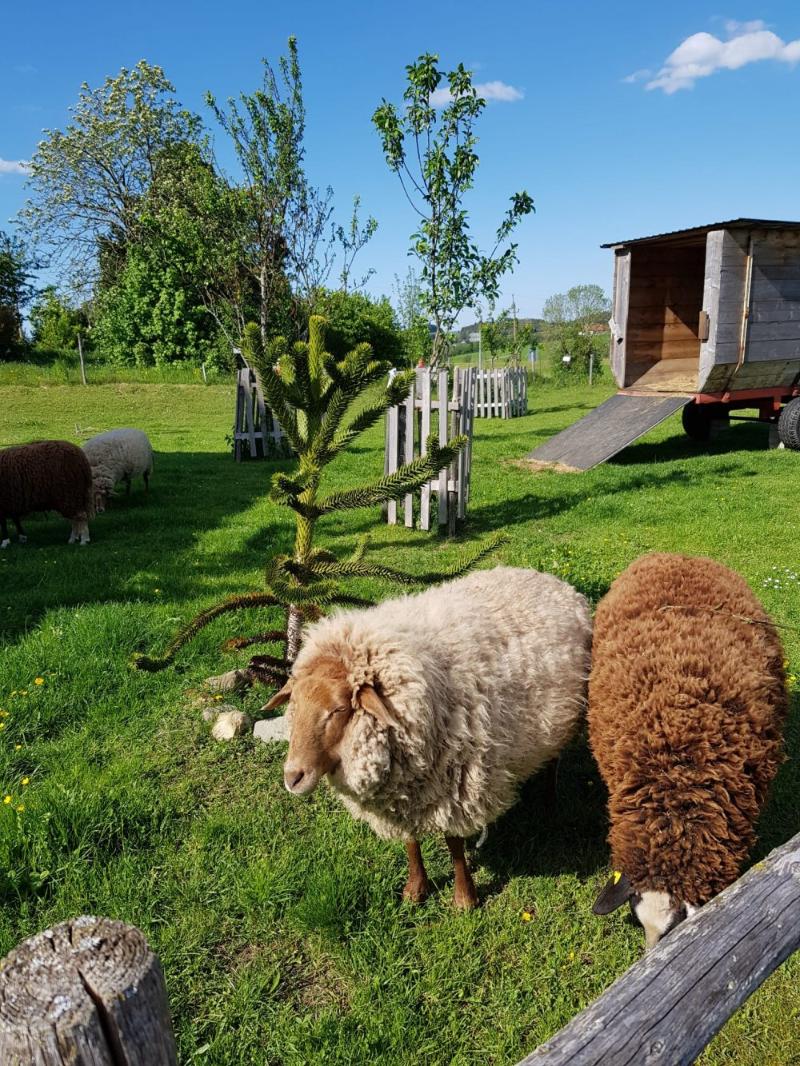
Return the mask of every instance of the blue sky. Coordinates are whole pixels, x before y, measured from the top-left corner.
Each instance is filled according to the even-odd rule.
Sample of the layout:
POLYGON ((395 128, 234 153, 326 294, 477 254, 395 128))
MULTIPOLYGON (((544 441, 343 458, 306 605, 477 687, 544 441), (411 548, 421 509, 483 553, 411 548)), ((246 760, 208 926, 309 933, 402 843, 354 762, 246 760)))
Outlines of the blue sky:
MULTIPOLYGON (((502 82, 513 101, 491 101, 479 125, 481 164, 470 204, 474 232, 486 245, 512 191, 525 187, 534 198, 538 213, 524 222, 519 235, 520 265, 505 287, 523 314, 538 314, 545 297, 582 281, 610 285, 611 254, 598 249, 601 242, 740 216, 800 219, 800 5, 795 2, 722 6, 676 0, 667 6, 642 3, 483 3, 407 0, 403 3, 227 2, 55 3, 8 5, 4 15, 4 64, 0 71, 0 227, 24 202, 24 178, 12 165, 31 156, 42 128, 63 126, 83 80, 93 86, 142 58, 164 67, 183 103, 211 122, 201 98, 208 87, 220 98, 256 86, 261 55, 277 59, 289 34, 298 36, 308 115, 307 168, 314 182, 334 188, 343 220, 354 192, 381 227, 360 263, 376 267, 373 292, 390 292, 394 273, 405 274, 413 218, 394 176, 387 170, 369 117, 382 97, 400 100, 405 65, 423 51, 438 51, 445 65, 464 61, 480 83, 502 82)), ((218 157, 231 165, 224 143, 217 138, 218 157)))

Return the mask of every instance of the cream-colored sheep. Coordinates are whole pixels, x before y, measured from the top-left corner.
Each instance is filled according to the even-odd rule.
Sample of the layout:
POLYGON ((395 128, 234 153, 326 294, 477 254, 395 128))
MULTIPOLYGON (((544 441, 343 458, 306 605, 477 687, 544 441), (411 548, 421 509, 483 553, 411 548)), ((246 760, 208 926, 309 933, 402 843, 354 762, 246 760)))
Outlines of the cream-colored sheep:
POLYGON ((365 610, 343 612, 310 626, 288 683, 266 706, 289 701, 290 746, 285 768, 285 786, 295 795, 311 792, 325 774, 351 814, 368 822, 381 837, 406 840, 411 872, 404 896, 424 899, 429 887, 417 841, 424 833, 445 833, 456 866, 456 904, 472 907, 478 899, 463 857, 463 840, 497 819, 515 802, 520 785, 564 748, 583 713, 591 642, 591 615, 584 597, 553 575, 501 566, 365 610))
POLYGON ((124 481, 126 485, 126 492, 130 493, 130 485, 132 477, 143 476, 146 491, 153 468, 153 449, 147 436, 141 429, 123 428, 108 431, 97 435, 84 443, 83 448, 92 469, 95 510, 99 513, 105 510, 105 506, 117 483, 124 481))

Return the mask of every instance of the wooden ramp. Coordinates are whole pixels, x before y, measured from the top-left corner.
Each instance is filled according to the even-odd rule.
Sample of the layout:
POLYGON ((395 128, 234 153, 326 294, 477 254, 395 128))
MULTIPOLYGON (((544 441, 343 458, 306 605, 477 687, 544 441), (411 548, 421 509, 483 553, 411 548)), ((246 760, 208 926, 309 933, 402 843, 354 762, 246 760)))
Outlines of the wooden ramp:
POLYGON ((607 460, 691 401, 691 395, 684 394, 676 395, 654 394, 642 395, 620 392, 600 405, 578 421, 525 456, 528 461, 557 464, 574 470, 585 471, 607 460))

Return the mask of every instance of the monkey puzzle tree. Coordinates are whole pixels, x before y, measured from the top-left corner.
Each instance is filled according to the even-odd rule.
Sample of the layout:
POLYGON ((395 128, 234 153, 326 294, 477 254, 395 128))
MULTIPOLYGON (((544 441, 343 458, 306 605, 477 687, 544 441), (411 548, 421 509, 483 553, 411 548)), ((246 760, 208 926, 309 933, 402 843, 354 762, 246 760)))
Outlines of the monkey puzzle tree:
POLYGON ((454 460, 467 439, 458 437, 449 447, 440 447, 433 436, 428 440, 427 453, 372 483, 320 496, 322 472, 353 440, 379 420, 388 407, 396 405, 406 396, 413 372, 398 373, 377 396, 368 395, 362 407, 351 414, 354 403, 388 374, 391 364, 374 358, 369 344, 360 344, 340 361, 325 350, 325 322, 320 316, 311 316, 308 341, 289 344, 280 338, 266 350, 257 323, 247 324, 243 346, 256 373, 266 401, 278 419, 297 457, 297 469, 289 474, 280 471, 273 476, 270 500, 294 512, 296 532, 293 554, 273 556, 267 567, 265 588, 251 593, 231 597, 199 614, 172 640, 162 657, 138 656, 135 662, 141 669, 158 670, 169 664, 179 649, 211 621, 225 613, 252 607, 283 607, 287 627, 229 641, 227 647, 232 650, 258 644, 282 643, 284 656, 259 655, 250 660, 250 675, 269 684, 283 684, 299 647, 303 622, 320 616, 328 606, 340 604, 360 605, 369 602, 348 592, 342 580, 349 578, 376 577, 405 584, 427 583, 462 573, 497 545, 495 539, 445 572, 414 575, 365 560, 366 540, 362 539, 351 556, 343 560, 314 544, 317 523, 330 514, 377 505, 416 490, 454 460))

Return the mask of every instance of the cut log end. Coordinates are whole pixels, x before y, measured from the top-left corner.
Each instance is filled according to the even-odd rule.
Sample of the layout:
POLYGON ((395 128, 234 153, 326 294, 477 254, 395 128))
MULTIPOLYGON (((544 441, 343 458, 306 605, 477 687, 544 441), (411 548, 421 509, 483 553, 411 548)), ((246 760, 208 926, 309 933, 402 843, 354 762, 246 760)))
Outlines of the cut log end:
POLYGON ((43 1066, 118 1066, 175 1066, 177 1059, 163 974, 158 960, 137 928, 110 919, 85 916, 61 924, 24 941, 0 963, 0 1062, 5 1066, 26 1066, 34 1062, 43 1066))

